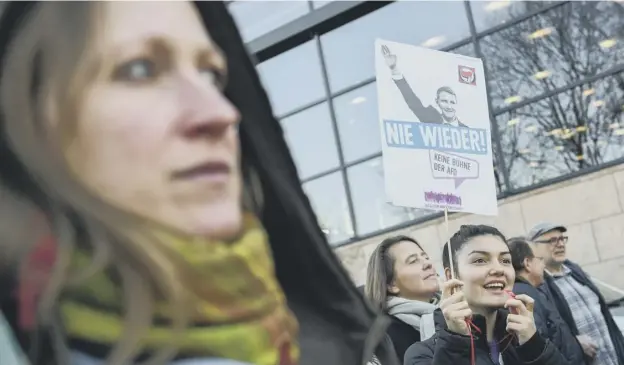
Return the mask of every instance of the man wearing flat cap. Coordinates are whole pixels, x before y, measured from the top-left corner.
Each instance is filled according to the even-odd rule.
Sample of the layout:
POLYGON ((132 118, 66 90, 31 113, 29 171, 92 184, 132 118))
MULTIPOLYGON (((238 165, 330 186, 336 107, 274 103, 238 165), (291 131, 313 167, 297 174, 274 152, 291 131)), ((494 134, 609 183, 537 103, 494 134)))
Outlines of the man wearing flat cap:
POLYGON ((581 267, 566 258, 566 246, 568 241, 567 230, 566 226, 550 223, 539 223, 529 231, 527 238, 534 243, 534 248, 536 255, 544 258, 545 264, 545 283, 539 288, 556 304, 561 316, 575 335, 592 365, 617 365, 624 364, 624 338, 613 318, 601 293, 581 267))

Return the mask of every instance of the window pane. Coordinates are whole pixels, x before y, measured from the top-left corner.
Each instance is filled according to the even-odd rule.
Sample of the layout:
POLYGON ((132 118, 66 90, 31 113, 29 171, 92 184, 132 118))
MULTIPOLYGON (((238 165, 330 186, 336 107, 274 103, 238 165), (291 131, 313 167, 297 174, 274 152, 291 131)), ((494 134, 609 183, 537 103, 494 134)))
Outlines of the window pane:
POLYGON ((338 166, 339 162, 337 148, 327 102, 321 104, 289 117, 281 120, 285 135, 286 140, 292 153, 297 166, 300 178, 304 179, 313 175, 329 170, 338 166))
POLYGON ((535 11, 543 7, 552 1, 475 1, 471 0, 470 2, 477 33, 499 25, 530 12, 535 11))
POLYGON ((615 76, 603 79, 593 84, 584 85, 498 116, 497 121, 501 134, 501 140, 505 162, 513 188, 520 188, 586 168, 602 164, 624 156, 624 72, 615 76))
POLYGON ((307 1, 235 1, 227 5, 238 26, 244 41, 249 42, 298 18, 309 12, 309 7, 307 1))
POLYGON ((425 46, 437 49, 469 36, 469 29, 465 9, 463 2, 451 1, 408 1, 393 3, 332 31, 321 37, 332 91, 336 91, 362 81, 374 75, 374 42, 377 37, 393 41, 425 46))
POLYGON ((354 235, 352 224, 349 213, 348 204, 342 176, 340 171, 306 183, 303 186, 310 200, 317 217, 320 226, 330 243, 334 243, 346 240, 350 238, 354 235))
POLYGON ((324 97, 325 93, 318 50, 314 41, 310 41, 302 45, 259 64, 257 68, 271 100, 274 113, 280 116, 306 104, 324 97))
POLYGON ((354 166, 348 169, 348 175, 357 225, 358 234, 361 235, 397 225, 403 222, 433 213, 433 211, 393 206, 385 196, 384 177, 382 158, 376 158, 374 159, 354 166))
POLYGON ((571 2, 531 18, 517 25, 486 37, 480 43, 488 68, 488 82, 494 108, 501 107, 529 97, 534 97, 553 89, 564 86, 606 70, 622 62, 624 55, 624 42, 621 37, 624 20, 624 5, 616 2, 571 2))
POLYGON ((381 146, 379 128, 379 116, 377 106, 376 84, 373 83, 340 96, 334 99, 334 107, 341 139, 341 143, 346 162, 351 162, 355 160, 381 151, 381 146))

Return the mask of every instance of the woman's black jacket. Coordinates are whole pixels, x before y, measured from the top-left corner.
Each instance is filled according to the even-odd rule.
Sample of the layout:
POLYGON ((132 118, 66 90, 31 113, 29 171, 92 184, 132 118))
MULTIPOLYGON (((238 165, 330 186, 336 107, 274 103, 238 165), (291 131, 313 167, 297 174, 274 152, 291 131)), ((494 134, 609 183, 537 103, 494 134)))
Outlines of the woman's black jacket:
MULTIPOLYGON (((489 347, 485 335, 485 318, 481 316, 473 316, 473 322, 479 330, 473 330, 475 363, 471 364, 471 340, 470 336, 456 334, 448 330, 443 316, 439 308, 434 314, 436 326, 436 335, 422 342, 412 345, 407 351, 404 358, 404 365, 498 365, 491 359, 489 347)), ((502 309, 498 311, 494 335, 500 342, 499 346, 503 365, 574 365, 567 362, 556 347, 550 342, 544 339, 537 333, 523 345, 518 346, 516 340, 506 332, 506 320, 508 312, 502 309)))

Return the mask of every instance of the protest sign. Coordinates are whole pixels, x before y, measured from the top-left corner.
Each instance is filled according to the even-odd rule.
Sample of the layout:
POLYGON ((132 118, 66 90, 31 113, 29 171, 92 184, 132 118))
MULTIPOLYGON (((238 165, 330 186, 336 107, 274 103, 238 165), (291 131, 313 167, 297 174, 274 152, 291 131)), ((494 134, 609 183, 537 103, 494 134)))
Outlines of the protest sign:
POLYGON ((418 208, 467 212, 486 215, 497 215, 497 202, 493 168, 491 134, 483 64, 479 59, 382 40, 375 42, 376 71, 385 183, 387 197, 394 205, 418 208))

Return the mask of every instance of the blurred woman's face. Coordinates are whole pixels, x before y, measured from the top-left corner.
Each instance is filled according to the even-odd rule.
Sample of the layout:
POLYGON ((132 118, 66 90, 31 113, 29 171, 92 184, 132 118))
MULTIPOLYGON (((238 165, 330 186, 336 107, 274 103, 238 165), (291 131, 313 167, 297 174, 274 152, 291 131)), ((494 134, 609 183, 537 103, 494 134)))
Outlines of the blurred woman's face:
POLYGON ((226 71, 226 59, 210 38, 191 2, 103 2, 102 26, 94 45, 97 74, 84 92, 82 102, 79 106, 74 137, 65 152, 73 172, 93 191, 112 204, 146 218, 190 234, 218 238, 229 238, 241 228, 241 183, 237 128, 239 114, 222 93, 226 71))
POLYGON ((402 241, 390 247, 388 253, 394 258, 394 283, 388 288, 389 292, 397 296, 409 299, 427 301, 432 298, 438 289, 438 277, 436 272, 429 257, 419 246, 412 242, 408 241, 402 241))

